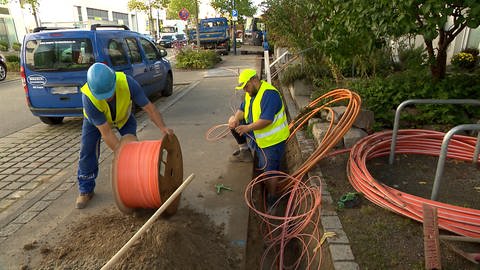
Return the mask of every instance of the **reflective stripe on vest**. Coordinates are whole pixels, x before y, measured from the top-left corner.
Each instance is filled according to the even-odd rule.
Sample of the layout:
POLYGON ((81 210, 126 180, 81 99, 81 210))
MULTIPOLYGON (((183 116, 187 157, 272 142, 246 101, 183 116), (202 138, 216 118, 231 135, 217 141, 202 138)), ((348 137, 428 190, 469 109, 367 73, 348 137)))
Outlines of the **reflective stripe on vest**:
MULTIPOLYGON (((260 130, 254 130, 255 140, 257 144, 260 148, 265 148, 279 143, 287 139, 290 134, 288 126, 288 123, 283 103, 282 100, 282 106, 279 112, 275 114, 274 118, 271 124, 264 128, 260 130)), ((261 113, 261 101, 266 90, 272 90, 276 91, 280 95, 277 89, 272 85, 264 81, 261 81, 261 86, 256 95, 254 100, 252 104, 252 118, 253 122, 257 121, 260 117, 261 113)), ((248 124, 249 110, 251 98, 249 94, 245 94, 245 107, 244 118, 248 124)))
MULTIPOLYGON (((113 127, 120 128, 124 126, 130 116, 132 104, 130 93, 126 76, 123 72, 116 72, 116 84, 115 88, 116 102, 116 117, 115 121, 113 121, 110 109, 108 105, 106 100, 98 100, 94 97, 89 88, 87 83, 81 88, 81 92, 85 94, 90 100, 97 109, 105 115, 108 123, 113 127)), ((85 109, 83 109, 84 116, 88 119, 85 109)))

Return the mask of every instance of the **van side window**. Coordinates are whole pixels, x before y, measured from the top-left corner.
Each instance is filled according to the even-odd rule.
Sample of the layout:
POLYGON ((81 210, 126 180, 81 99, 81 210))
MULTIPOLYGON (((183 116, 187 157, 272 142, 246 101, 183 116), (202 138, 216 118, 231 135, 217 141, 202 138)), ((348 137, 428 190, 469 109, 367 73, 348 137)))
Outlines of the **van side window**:
POLYGON ((140 42, 143 49, 148 60, 153 61, 161 59, 161 57, 158 51, 152 43, 145 39, 144 38, 140 38, 140 42))
POLYGON ((108 53, 113 66, 125 65, 129 63, 128 62, 126 54, 122 46, 122 45, 121 41, 120 41, 112 39, 108 41, 108 53))
POLYGON ((142 61, 140 50, 138 46, 137 42, 135 38, 126 38, 126 42, 128 49, 128 53, 130 57, 132 64, 135 63, 141 63, 142 61))

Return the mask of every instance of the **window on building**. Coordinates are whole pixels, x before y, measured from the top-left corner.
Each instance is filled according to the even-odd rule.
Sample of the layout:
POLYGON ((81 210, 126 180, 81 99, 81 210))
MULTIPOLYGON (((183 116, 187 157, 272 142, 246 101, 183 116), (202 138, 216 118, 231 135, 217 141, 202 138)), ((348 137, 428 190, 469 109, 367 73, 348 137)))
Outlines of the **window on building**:
POLYGON ((108 21, 108 11, 104 10, 89 8, 87 8, 87 16, 89 20, 99 20, 108 21))
POLYGON ((0 7, 0 14, 7 15, 9 15, 10 14, 8 8, 0 7))
POLYGON ((78 6, 75 8, 77 9, 78 19, 79 22, 82 22, 83 20, 81 8, 82 7, 78 6))
POLYGON ((121 25, 125 25, 129 26, 128 19, 128 14, 116 12, 112 12, 114 22, 115 22, 121 25))

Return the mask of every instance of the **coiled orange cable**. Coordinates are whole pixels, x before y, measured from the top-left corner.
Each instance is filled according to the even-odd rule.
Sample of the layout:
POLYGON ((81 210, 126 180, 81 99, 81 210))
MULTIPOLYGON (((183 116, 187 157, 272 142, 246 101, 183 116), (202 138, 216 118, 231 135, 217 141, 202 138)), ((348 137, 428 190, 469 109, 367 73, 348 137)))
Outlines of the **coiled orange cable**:
POLYGON ((245 191, 245 200, 250 209, 263 220, 266 231, 264 239, 268 246, 262 257, 261 267, 263 268, 267 256, 275 258, 274 264, 270 265, 270 269, 276 265, 278 269, 298 269, 307 265, 309 269, 320 268, 322 256, 320 247, 320 234, 318 227, 320 216, 321 188, 320 184, 312 185, 315 179, 303 179, 305 175, 321 160, 326 157, 328 153, 339 141, 351 127, 360 110, 361 100, 357 94, 347 89, 336 89, 325 94, 311 102, 307 107, 311 111, 290 124, 291 134, 288 140, 314 116, 324 109, 332 115, 329 127, 324 137, 318 147, 308 159, 291 175, 280 172, 267 172, 258 176, 250 182, 245 191), (286 209, 282 216, 276 216, 268 214, 253 204, 252 195, 255 188, 262 188, 261 183, 279 175, 280 175, 280 187, 282 195, 277 204, 283 199, 288 198, 286 209), (294 241, 300 245, 300 253, 298 259, 288 264, 285 260, 285 251, 287 246, 294 241), (347 102, 346 110, 339 120, 337 124, 334 124, 334 113, 330 106, 347 102), (305 228, 314 229, 309 233, 304 232, 305 228), (319 263, 315 268, 313 262, 319 263), (312 244, 317 247, 312 250, 312 244), (314 261, 315 257, 320 261, 314 261))
MULTIPOLYGON (((465 236, 480 238, 480 210, 456 206, 427 199, 402 192, 377 181, 368 171, 365 163, 372 158, 389 155, 392 135, 392 131, 384 131, 365 137, 352 147, 347 168, 349 181, 357 191, 363 193, 365 197, 374 203, 393 212, 403 215, 423 223, 423 203, 438 208, 438 223, 440 228, 465 236)), ((438 156, 445 133, 436 131, 424 130, 400 130, 398 134, 396 152, 402 154, 416 154, 438 156)), ((471 161, 475 148, 476 138, 467 136, 455 135, 450 142, 447 157, 465 161, 471 161)))

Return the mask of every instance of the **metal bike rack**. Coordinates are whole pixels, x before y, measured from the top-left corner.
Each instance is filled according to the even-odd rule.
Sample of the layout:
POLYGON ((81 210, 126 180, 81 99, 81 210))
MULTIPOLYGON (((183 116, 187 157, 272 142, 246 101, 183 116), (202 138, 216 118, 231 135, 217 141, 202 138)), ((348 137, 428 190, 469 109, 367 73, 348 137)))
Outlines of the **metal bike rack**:
MULTIPOLYGON (((447 156, 448 147, 450 140, 457 132, 467 130, 480 130, 480 124, 463 124, 465 125, 460 125, 453 128, 448 131, 445 135, 443 139, 439 159, 437 164, 437 168, 436 170, 434 183, 431 195, 431 200, 437 200, 438 195, 438 191, 440 187, 441 179, 443 175, 445 161, 447 156)), ((476 146, 472 161, 474 163, 476 163, 478 159, 479 150, 480 132, 477 138, 476 146)))
MULTIPOLYGON (((394 123, 390 153, 389 158, 389 164, 392 165, 394 160, 397 136, 399 128, 400 113, 402 109, 411 104, 448 104, 471 105, 480 105, 480 101, 473 99, 411 99, 403 102, 396 108, 394 123)), ((438 196, 438 190, 440 186, 442 176, 449 143, 454 134, 460 131, 469 130, 480 130, 480 124, 463 124, 455 127, 449 130, 444 137, 441 148, 441 150, 436 170, 434 184, 431 196, 431 200, 436 200, 438 196)), ((477 163, 480 150, 480 133, 478 133, 475 150, 472 159, 472 163, 477 163)))

